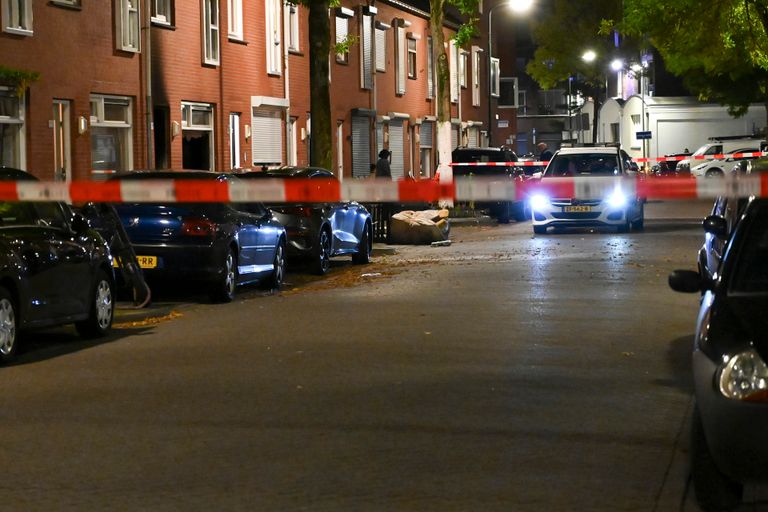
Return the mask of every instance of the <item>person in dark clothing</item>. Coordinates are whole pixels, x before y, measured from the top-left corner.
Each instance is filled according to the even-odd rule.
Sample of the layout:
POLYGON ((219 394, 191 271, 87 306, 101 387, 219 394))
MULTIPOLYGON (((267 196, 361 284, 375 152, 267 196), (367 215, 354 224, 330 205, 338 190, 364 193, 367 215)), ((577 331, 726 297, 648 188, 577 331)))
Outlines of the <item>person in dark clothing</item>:
POLYGON ((378 178, 391 178, 391 172, 389 158, 391 154, 387 149, 382 149, 379 153, 379 158, 376 163, 376 167, 375 176, 378 178))
POLYGON ((545 142, 540 142, 537 146, 540 152, 539 157, 540 161, 548 161, 552 159, 553 153, 548 150, 548 146, 545 142))

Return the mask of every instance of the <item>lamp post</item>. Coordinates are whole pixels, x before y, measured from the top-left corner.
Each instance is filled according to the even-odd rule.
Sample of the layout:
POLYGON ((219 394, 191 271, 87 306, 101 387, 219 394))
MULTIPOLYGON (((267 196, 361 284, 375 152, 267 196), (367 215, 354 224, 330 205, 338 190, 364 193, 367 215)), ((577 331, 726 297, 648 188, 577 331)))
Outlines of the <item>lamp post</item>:
POLYGON ((510 8, 517 13, 523 13, 529 10, 533 3, 533 0, 506 0, 502 3, 496 4, 488 9, 488 39, 487 43, 488 63, 488 145, 492 146, 493 134, 492 99, 493 87, 493 81, 491 76, 492 62, 492 27, 493 13, 496 8, 504 6, 510 8))

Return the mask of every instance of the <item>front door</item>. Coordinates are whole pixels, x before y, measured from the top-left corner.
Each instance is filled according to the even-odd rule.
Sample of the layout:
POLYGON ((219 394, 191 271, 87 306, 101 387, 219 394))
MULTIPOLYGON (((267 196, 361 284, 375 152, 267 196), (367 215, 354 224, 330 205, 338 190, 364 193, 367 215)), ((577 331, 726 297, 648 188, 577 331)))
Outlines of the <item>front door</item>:
POLYGON ((57 181, 71 181, 71 156, 70 133, 70 100, 57 100, 53 101, 53 118, 54 160, 54 179, 57 181))

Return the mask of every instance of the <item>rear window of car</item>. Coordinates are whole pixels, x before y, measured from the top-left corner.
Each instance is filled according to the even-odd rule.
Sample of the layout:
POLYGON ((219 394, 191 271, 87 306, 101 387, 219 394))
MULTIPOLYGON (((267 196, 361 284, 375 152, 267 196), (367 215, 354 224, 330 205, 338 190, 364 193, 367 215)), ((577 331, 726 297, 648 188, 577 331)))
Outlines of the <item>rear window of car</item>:
POLYGON ((617 156, 604 153, 581 153, 577 154, 557 154, 550 162, 544 174, 544 177, 600 176, 617 176, 622 174, 617 156))
POLYGON ((459 163, 484 162, 498 162, 517 161, 517 157, 513 152, 507 151, 484 151, 480 150, 474 151, 471 150, 467 151, 464 150, 460 151, 454 151, 452 155, 452 161, 459 163))

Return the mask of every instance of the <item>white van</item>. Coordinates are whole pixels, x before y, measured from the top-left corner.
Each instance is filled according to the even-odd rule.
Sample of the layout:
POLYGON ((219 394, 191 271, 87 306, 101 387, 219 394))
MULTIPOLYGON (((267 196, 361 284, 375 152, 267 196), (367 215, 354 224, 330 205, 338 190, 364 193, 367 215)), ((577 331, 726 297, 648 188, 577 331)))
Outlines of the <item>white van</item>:
MULTIPOLYGON (((712 158, 702 159, 695 159, 692 157, 720 154, 729 154, 747 152, 755 152, 760 151, 762 146, 767 142, 764 139, 743 137, 744 138, 732 138, 728 137, 718 138, 712 137, 710 141, 699 148, 692 154, 690 158, 679 161, 676 168, 678 173, 683 172, 689 172, 691 169, 691 162, 693 161, 695 165, 712 161, 712 158)), ((722 171, 722 166, 717 168, 722 171)))

